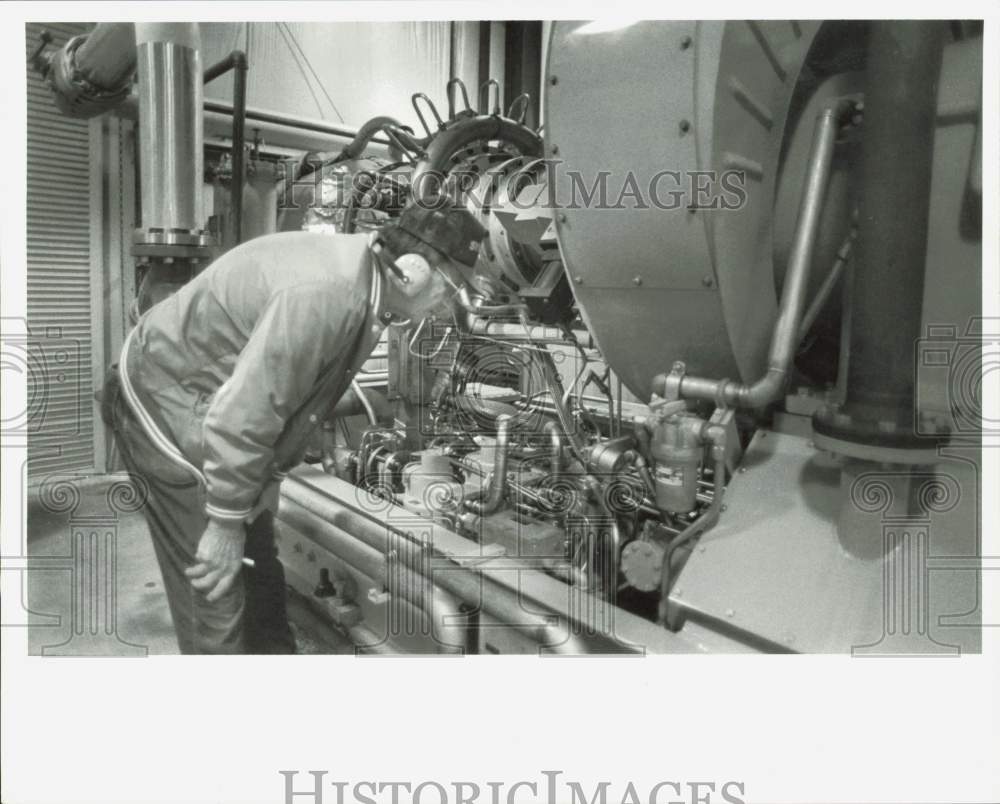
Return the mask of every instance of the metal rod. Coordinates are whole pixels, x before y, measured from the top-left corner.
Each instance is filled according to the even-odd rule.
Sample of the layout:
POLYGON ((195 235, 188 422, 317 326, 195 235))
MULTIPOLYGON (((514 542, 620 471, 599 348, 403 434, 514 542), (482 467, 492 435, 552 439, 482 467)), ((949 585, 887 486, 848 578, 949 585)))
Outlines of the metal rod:
POLYGON ((798 331, 798 343, 804 339, 822 311, 839 282, 852 251, 857 231, 853 225, 837 253, 833 265, 823 281, 812 302, 802 318, 798 331))
POLYGON ((232 184, 230 190, 235 246, 242 242, 243 199, 245 166, 244 153, 245 148, 246 94, 248 64, 245 52, 235 49, 226 57, 205 70, 203 76, 203 83, 207 84, 229 71, 234 69, 232 129, 232 184))

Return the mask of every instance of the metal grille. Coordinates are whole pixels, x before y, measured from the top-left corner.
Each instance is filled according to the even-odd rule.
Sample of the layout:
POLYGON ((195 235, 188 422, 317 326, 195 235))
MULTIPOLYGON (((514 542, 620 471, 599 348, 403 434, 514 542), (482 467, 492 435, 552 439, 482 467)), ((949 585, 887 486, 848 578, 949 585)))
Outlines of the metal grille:
MULTIPOLYGON (((28 400, 28 479, 38 479, 54 471, 92 470, 95 462, 92 353, 91 216, 89 122, 65 117, 56 108, 48 88, 29 67, 27 79, 27 246, 28 400)), ((33 50, 44 27, 58 45, 87 28, 84 24, 37 24, 26 24, 26 54, 33 50)))

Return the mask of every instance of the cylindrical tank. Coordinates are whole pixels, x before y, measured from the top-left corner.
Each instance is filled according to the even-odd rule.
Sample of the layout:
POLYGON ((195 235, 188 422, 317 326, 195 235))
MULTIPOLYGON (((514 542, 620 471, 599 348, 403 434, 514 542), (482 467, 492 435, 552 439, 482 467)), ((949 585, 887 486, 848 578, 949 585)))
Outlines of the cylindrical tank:
POLYGON ((683 416, 671 416, 660 421, 653 429, 650 442, 650 454, 654 461, 653 476, 657 508, 672 513, 687 513, 695 509, 699 470, 703 456, 704 448, 693 428, 683 426, 683 416))
POLYGON ((142 229, 165 232, 192 232, 201 229, 199 217, 203 178, 203 145, 202 114, 203 98, 200 41, 197 23, 136 23, 136 35, 140 107, 140 178, 142 189, 142 229))

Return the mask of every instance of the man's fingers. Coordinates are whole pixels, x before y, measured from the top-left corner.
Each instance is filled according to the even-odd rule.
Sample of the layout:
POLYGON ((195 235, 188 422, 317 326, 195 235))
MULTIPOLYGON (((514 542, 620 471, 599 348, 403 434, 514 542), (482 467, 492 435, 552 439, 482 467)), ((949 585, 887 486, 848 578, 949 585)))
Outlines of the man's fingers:
POLYGON ((236 577, 236 573, 232 573, 223 576, 215 586, 213 590, 207 594, 206 599, 209 602, 214 602, 226 594, 232 586, 236 577))
POLYGON ((192 579, 191 584, 195 589, 202 592, 206 592, 212 589, 218 581, 223 576, 224 571, 220 569, 215 569, 202 577, 192 579))
POLYGON ((193 579, 202 577, 212 570, 212 568, 206 561, 202 561, 184 570, 184 573, 188 578, 193 579))

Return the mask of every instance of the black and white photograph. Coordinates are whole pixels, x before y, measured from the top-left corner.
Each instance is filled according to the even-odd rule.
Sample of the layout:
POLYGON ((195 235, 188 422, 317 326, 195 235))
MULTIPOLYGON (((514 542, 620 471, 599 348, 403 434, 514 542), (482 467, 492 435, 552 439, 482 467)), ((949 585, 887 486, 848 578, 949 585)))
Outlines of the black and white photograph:
POLYGON ((1000 721, 996 511, 1000 329, 997 11, 987 4, 697 5, 360 2, 14 4, 3 15, 6 180, 2 188, 3 794, 5 802, 274 802, 278 804, 741 804, 781 802, 992 802, 1000 799, 1000 721))

